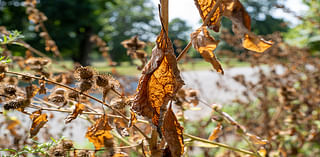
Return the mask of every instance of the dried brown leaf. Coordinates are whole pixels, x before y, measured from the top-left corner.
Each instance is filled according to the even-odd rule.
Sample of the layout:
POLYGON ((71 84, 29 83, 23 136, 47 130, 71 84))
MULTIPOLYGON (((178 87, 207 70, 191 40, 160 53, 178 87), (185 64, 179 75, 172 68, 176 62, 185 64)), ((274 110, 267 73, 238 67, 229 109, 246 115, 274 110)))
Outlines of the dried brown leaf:
POLYGON ((163 128, 163 134, 165 139, 168 144, 171 154, 174 157, 179 157, 183 155, 184 151, 183 132, 183 128, 178 121, 170 105, 169 109, 168 110, 165 115, 162 130, 163 128))
POLYGON ((96 149, 105 148, 112 148, 113 146, 113 137, 110 131, 112 129, 108 122, 107 116, 105 115, 103 116, 97 120, 95 124, 89 128, 86 134, 86 139, 87 137, 89 141, 93 143, 96 149))
POLYGON ((207 62, 211 63, 216 70, 221 73, 224 74, 224 72, 220 63, 215 56, 214 52, 213 52, 216 48, 219 42, 220 41, 216 41, 213 37, 211 37, 208 31, 205 26, 200 28, 191 34, 191 37, 192 43, 195 49, 200 52, 201 55, 207 62))
POLYGON ((231 20, 233 24, 233 31, 236 35, 241 36, 243 36, 243 44, 242 42, 243 47, 249 50, 257 52, 261 52, 260 53, 265 51, 273 45, 273 41, 266 41, 250 32, 251 28, 251 20, 249 15, 239 0, 226 0, 222 2, 225 7, 225 10, 223 14, 225 16, 231 20))
POLYGON ((26 87, 26 95, 28 99, 32 98, 37 94, 40 89, 39 87, 33 84, 34 85, 30 85, 26 87))
MULTIPOLYGON (((201 17, 204 22, 207 17, 208 15, 214 7, 216 3, 216 0, 195 0, 195 3, 197 7, 201 17)), ((220 22, 224 8, 222 7, 218 7, 216 11, 214 13, 210 20, 210 21, 207 26, 211 29, 217 32, 219 32, 220 24, 220 22)))
POLYGON ((69 123, 73 120, 76 119, 79 114, 83 114, 82 113, 85 109, 86 108, 85 105, 81 104, 82 103, 79 103, 75 104, 75 107, 72 113, 71 114, 70 116, 69 114, 67 118, 66 116, 65 123, 69 123))
POLYGON ((152 119, 152 123, 157 126, 159 126, 159 120, 163 113, 160 108, 162 108, 165 112, 168 101, 173 98, 177 91, 181 88, 184 83, 180 76, 180 72, 177 66, 176 58, 174 54, 172 44, 170 40, 167 36, 163 27, 162 30, 156 41, 157 45, 152 51, 152 55, 151 59, 148 63, 144 68, 140 79, 138 84, 137 93, 134 100, 133 106, 133 110, 140 115, 144 116, 150 119, 152 119))
POLYGON ((43 114, 42 115, 41 110, 39 110, 34 112, 33 112, 31 116, 30 114, 30 118, 32 121, 32 125, 30 129, 30 136, 31 138, 35 136, 39 131, 47 122, 48 121, 47 118, 47 114, 43 114))
POLYGON ((222 131, 222 127, 221 123, 218 123, 216 127, 215 129, 214 127, 214 129, 210 135, 208 139, 209 140, 213 141, 214 140, 218 138, 218 134, 222 131))
POLYGON ((256 144, 264 145, 268 143, 268 141, 257 136, 250 133, 246 133, 246 134, 253 143, 256 144))

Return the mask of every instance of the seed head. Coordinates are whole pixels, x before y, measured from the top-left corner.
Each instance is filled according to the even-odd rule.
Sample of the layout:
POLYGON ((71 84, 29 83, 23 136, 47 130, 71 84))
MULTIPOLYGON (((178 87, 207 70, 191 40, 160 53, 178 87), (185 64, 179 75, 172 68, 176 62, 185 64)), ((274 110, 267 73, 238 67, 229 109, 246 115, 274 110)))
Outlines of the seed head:
POLYGON ((80 84, 80 91, 83 92, 87 91, 91 89, 93 85, 92 81, 87 80, 83 80, 80 84))
POLYGON ((54 95, 50 95, 48 99, 49 99, 49 101, 55 104, 59 104, 57 105, 64 103, 65 103, 66 100, 65 99, 64 95, 56 94, 52 94, 54 95))
POLYGON ((95 72, 92 68, 88 67, 79 67, 75 72, 75 78, 84 80, 88 80, 92 79, 95 74, 95 72))
POLYGON ((0 73, 2 73, 6 72, 8 68, 6 64, 2 63, 0 63, 0 73))
POLYGON ((9 96, 14 95, 15 95, 17 90, 16 87, 17 86, 11 85, 6 85, 4 88, 4 93, 7 95, 11 95, 9 96))
POLYGON ((79 98, 79 96, 78 92, 72 91, 71 90, 68 94, 68 99, 75 100, 76 102, 79 98))
POLYGON ((23 97, 20 97, 20 96, 16 98, 7 102, 4 104, 4 108, 5 110, 16 109, 28 106, 31 103, 30 100, 23 97))
POLYGON ((97 75, 95 81, 96 81, 96 85, 100 87, 105 87, 109 85, 109 80, 110 76, 108 75, 97 75))

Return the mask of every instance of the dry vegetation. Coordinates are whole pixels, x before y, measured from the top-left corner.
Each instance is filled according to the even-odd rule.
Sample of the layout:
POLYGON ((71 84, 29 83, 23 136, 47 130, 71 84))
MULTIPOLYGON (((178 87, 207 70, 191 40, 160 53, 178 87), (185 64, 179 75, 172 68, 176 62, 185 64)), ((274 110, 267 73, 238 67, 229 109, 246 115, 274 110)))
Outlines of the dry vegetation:
MULTIPOLYGON (((52 73, 50 63, 57 62, 56 58, 50 59, 17 38, 8 42, 3 42, 0 46, 7 52, 6 44, 18 44, 27 48, 25 58, 19 57, 13 57, 13 63, 1 63, 0 68, 2 110, 0 112, 2 119, 0 128, 7 131, 0 136, 0 147, 5 155, 27 156, 31 155, 40 156, 112 156, 116 157, 133 155, 138 156, 188 156, 196 146, 202 149, 205 156, 255 156, 259 157, 272 156, 307 156, 319 154, 320 88, 320 63, 318 58, 310 56, 308 50, 293 47, 283 42, 281 36, 276 33, 268 36, 273 42, 265 40, 250 32, 250 17, 238 0, 219 0, 215 1, 195 0, 196 5, 203 20, 203 26, 191 34, 191 40, 187 47, 176 58, 167 30, 166 5, 162 6, 160 19, 162 26, 150 59, 147 64, 147 54, 142 50, 145 44, 141 42, 135 37, 122 43, 128 50, 128 55, 141 60, 143 65, 137 65, 142 72, 136 93, 131 93, 127 90, 132 82, 137 81, 119 75, 114 71, 110 74, 98 73, 92 68, 75 64, 73 69, 65 69, 65 73, 52 73), (222 105, 211 105, 200 99, 197 91, 182 88, 184 84, 177 63, 192 45, 203 57, 206 61, 211 63, 216 71, 223 74, 223 69, 213 53, 219 42, 209 35, 208 29, 219 32, 220 20, 223 15, 232 21, 234 36, 224 30, 220 38, 238 49, 247 48, 250 52, 237 55, 228 51, 218 52, 232 58, 236 58, 250 62, 251 66, 261 68, 261 65, 268 65, 269 70, 265 71, 261 69, 258 74, 259 78, 258 82, 249 82, 242 74, 233 78, 246 88, 241 100, 234 100, 238 105, 236 113, 230 115, 223 111, 222 105), (93 124, 82 134, 94 145, 94 149, 75 147, 73 142, 65 139, 49 142, 53 136, 46 126, 47 122, 55 119, 54 112, 68 113, 64 126, 78 118, 82 118, 93 124), (185 119, 183 112, 190 109, 190 104, 197 106, 199 102, 210 106, 212 114, 208 121, 196 122, 185 119), (22 126, 23 120, 13 118, 10 114, 12 109, 14 113, 25 115, 25 119, 32 122, 30 129, 22 126), (187 125, 194 125, 198 133, 191 135, 185 129, 187 125), (9 70, 16 64, 26 72, 20 73, 9 70), (227 138, 233 135, 237 136, 231 141, 237 144, 231 145, 224 144, 227 138), (217 125, 208 136, 204 131, 211 124, 217 125), (283 68, 282 73, 276 70, 277 65, 283 68), (41 144, 36 140, 44 140, 48 142, 41 144), (216 147, 225 148, 218 152, 216 147), (97 92, 102 98, 96 97, 97 92), (243 141, 247 142, 243 148, 243 141), (177 109, 176 114, 172 108, 177 109), (35 54, 42 56, 37 58, 35 54)), ((46 51, 52 51, 56 57, 60 56, 59 50, 44 27, 45 16, 35 8, 35 1, 26 0, 28 16, 41 30, 41 36, 46 39, 46 51)), ((97 45, 108 62, 112 65, 112 61, 108 55, 106 43, 96 35, 90 39, 97 45)), ((2 26, 1 35, 9 38, 10 33, 2 26)))

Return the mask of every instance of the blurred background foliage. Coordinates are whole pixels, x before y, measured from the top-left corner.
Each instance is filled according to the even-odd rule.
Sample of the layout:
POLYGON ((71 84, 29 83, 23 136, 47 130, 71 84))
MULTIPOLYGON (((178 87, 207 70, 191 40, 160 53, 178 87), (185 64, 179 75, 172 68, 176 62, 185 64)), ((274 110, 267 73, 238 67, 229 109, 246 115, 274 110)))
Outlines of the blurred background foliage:
MULTIPOLYGON (((79 0, 75 1, 57 0, 40 0, 36 7, 41 11, 49 18, 45 23, 49 33, 56 42, 65 59, 71 59, 84 65, 89 65, 91 60, 96 60, 102 58, 101 55, 90 41, 90 36, 94 34, 98 35, 107 42, 112 59, 117 62, 126 61, 130 60, 120 42, 127 39, 137 34, 141 40, 148 42, 153 42, 159 30, 159 20, 156 6, 149 0, 79 0)), ((279 31, 283 34, 290 43, 309 48, 315 53, 320 49, 320 35, 319 26, 313 24, 314 21, 320 22, 320 18, 318 9, 320 4, 319 0, 304 0, 303 3, 311 7, 304 16, 300 18, 301 22, 296 27, 290 28, 284 19, 279 19, 273 16, 272 13, 279 2, 278 0, 242 0, 245 7, 251 16, 253 32, 257 34, 264 35, 279 31)), ((40 50, 44 50, 44 41, 34 29, 34 25, 28 21, 25 9, 22 0, 0 0, 0 25, 6 26, 8 30, 18 30, 24 33, 25 41, 40 50)), ((177 18, 170 21, 170 37, 174 43, 174 47, 178 53, 186 45, 190 38, 188 32, 192 32, 192 26, 182 19, 177 18)), ((227 20, 223 20, 222 28, 231 30, 231 22, 227 20)), ((11 48, 15 56, 24 54, 21 48, 11 48)), ((225 44, 221 44, 220 48, 233 50, 231 47, 225 44)), ((146 49, 150 54, 153 44, 148 44, 146 49)), ((194 55, 191 57, 199 57, 199 55, 194 55)))

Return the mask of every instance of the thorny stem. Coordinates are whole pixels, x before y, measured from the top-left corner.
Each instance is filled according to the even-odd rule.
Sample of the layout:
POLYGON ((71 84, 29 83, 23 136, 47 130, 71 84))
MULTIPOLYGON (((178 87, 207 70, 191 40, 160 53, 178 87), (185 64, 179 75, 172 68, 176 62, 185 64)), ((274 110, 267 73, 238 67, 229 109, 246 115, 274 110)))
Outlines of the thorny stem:
MULTIPOLYGON (((206 26, 210 21, 211 17, 212 17, 216 10, 220 5, 222 1, 223 0, 217 0, 216 4, 215 5, 208 15, 206 19, 204 21, 202 25, 202 26, 206 26)), ((187 54, 187 51, 191 48, 192 44, 192 43, 190 40, 188 44, 179 55, 177 58, 177 62, 178 61, 183 57, 186 52, 187 54)))
MULTIPOLYGON (((97 102, 106 106, 117 114, 121 116, 127 122, 129 122, 129 118, 128 118, 122 113, 108 104, 88 94, 82 92, 78 90, 64 84, 60 83, 47 79, 30 75, 27 75, 15 72, 9 71, 4 72, 6 73, 16 75, 28 77, 39 80, 41 80, 57 85, 68 89, 79 93, 97 102)), ((139 128, 135 125, 132 126, 143 136, 147 139, 149 140, 149 137, 139 128)), ((90 109, 95 112, 96 112, 95 110, 88 106, 86 106, 90 109)))
POLYGON ((216 142, 211 141, 198 137, 185 133, 184 132, 184 136, 185 136, 193 140, 199 141, 201 142, 210 144, 225 148, 231 150, 238 152, 239 152, 250 155, 254 156, 259 157, 258 155, 250 151, 243 149, 239 148, 235 148, 231 146, 224 144, 216 142))

